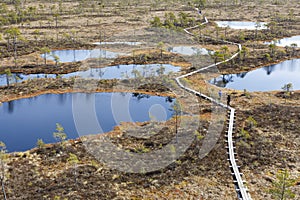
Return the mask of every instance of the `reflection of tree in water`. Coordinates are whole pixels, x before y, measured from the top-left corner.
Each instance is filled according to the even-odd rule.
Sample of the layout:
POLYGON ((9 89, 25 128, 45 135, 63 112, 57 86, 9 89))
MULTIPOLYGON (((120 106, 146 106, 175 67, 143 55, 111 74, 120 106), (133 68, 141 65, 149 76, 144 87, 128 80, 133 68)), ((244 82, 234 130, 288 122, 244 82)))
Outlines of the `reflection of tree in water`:
POLYGON ((60 105, 64 105, 66 101, 66 96, 67 98, 66 94, 61 94, 57 97, 59 97, 58 100, 58 101, 60 105))
POLYGON ((103 69, 100 68, 99 73, 99 77, 102 78, 105 73, 106 72, 101 70, 103 69))
POLYGON ((267 75, 269 75, 273 72, 277 70, 279 70, 289 72, 294 72, 297 68, 299 65, 299 63, 300 59, 291 59, 293 60, 288 60, 278 64, 267 66, 262 68, 267 72, 267 75))
POLYGON ((247 74, 249 72, 243 72, 235 75, 240 78, 244 78, 247 74))
POLYGON ((13 76, 15 83, 18 83, 18 80, 21 80, 20 73, 15 73, 17 74, 13 74, 13 76))
POLYGON ((16 76, 16 80, 21 80, 25 78, 23 78, 21 73, 16 73, 15 78, 16 76))
POLYGON ((169 96, 167 98, 166 96, 166 100, 165 98, 166 102, 172 103, 174 99, 175 98, 173 98, 169 96))
POLYGON ((211 81, 213 84, 218 86, 219 87, 226 87, 226 86, 229 82, 233 82, 233 75, 231 74, 223 74, 221 77, 215 78, 211 81))
POLYGON ((230 82, 233 82, 233 75, 231 74, 224 74, 226 75, 222 75, 222 80, 225 85, 230 82))
POLYGON ((95 93, 84 93, 85 95, 86 100, 89 101, 90 101, 92 97, 95 93))
POLYGON ((5 82, 6 80, 6 76, 2 74, 0 74, 0 76, 1 82, 5 82))
POLYGON ((8 104, 8 113, 13 113, 14 109, 14 101, 9 101, 8 104))
POLYGON ((192 51, 193 49, 193 54, 195 55, 199 55, 204 54, 205 50, 200 48, 195 47, 191 47, 192 51))
POLYGON ((89 77, 94 77, 93 68, 90 68, 90 73, 89 77))
POLYGON ((272 65, 268 66, 262 68, 267 72, 267 75, 270 75, 275 69, 275 65, 272 65))
POLYGON ((150 98, 150 95, 146 94, 136 93, 132 93, 132 97, 134 97, 138 99, 139 100, 145 98, 150 98))
POLYGON ((168 52, 174 52, 174 47, 169 47, 167 48, 168 52))

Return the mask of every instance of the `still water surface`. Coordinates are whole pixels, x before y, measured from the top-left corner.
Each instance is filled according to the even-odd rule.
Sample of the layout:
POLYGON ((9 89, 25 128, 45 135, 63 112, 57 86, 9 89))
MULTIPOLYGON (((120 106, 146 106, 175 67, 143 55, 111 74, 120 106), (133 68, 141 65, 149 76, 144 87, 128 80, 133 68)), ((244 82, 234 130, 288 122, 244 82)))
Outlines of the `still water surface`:
MULTIPOLYGON (((59 75, 63 78, 69 78, 74 76, 83 78, 102 79, 123 79, 134 78, 140 76, 144 77, 157 76, 164 74, 168 74, 174 72, 180 72, 181 67, 168 64, 157 64, 139 65, 132 64, 128 65, 119 65, 101 68, 91 68, 88 70, 75 72, 59 75)), ((50 78, 55 78, 58 76, 54 74, 32 74, 12 73, 12 75, 9 79, 9 83, 16 83, 24 81, 29 79, 50 78)), ((3 86, 7 85, 7 79, 6 75, 0 75, 0 86, 3 86)))
MULTIPOLYGON (((55 142, 53 134, 56 130, 56 123, 60 123, 65 129, 68 138, 79 138, 74 122, 72 105, 83 108, 83 113, 86 106, 93 103, 95 112, 101 129, 97 130, 87 131, 86 134, 94 134, 111 131, 120 121, 127 121, 138 122, 149 121, 150 117, 159 121, 164 121, 168 119, 172 116, 172 105, 173 99, 165 97, 153 96, 130 93, 94 93, 90 94, 82 93, 47 94, 29 98, 17 100, 9 102, 4 102, 0 107, 0 141, 2 141, 7 145, 8 151, 22 151, 27 150, 36 146, 37 139, 41 138, 46 143, 50 143, 55 142), (119 106, 129 109, 125 112, 129 115, 124 117, 124 111, 112 108, 119 106)), ((87 130, 91 130, 89 117, 80 120, 86 125, 87 130)), ((93 115, 93 113, 89 113, 87 116, 93 115)))
POLYGON ((58 57, 59 58, 59 62, 63 63, 68 62, 74 62, 81 61, 85 60, 89 58, 110 58, 110 59, 118 57, 118 55, 122 55, 124 54, 105 50, 101 49, 87 50, 86 49, 78 50, 72 49, 74 50, 55 50, 51 51, 51 53, 46 55, 44 54, 41 55, 42 58, 46 58, 44 57, 46 56, 48 60, 53 60, 54 62, 54 55, 58 57))
POLYGON ((300 47, 300 35, 296 36, 294 36, 286 38, 280 39, 281 40, 277 40, 270 42, 265 42, 265 44, 269 44, 273 43, 277 45, 278 46, 284 47, 287 46, 292 46, 292 44, 296 44, 297 47, 300 47))
POLYGON ((209 81, 211 83, 221 87, 229 88, 238 90, 242 90, 246 89, 248 91, 267 91, 280 90, 284 85, 288 83, 292 83, 294 90, 300 90, 300 59, 294 59, 292 60, 288 60, 281 63, 264 67, 248 72, 241 73, 235 74, 222 75, 216 78, 209 81))
POLYGON ((228 27, 234 29, 242 29, 253 30, 257 29, 258 30, 267 29, 267 23, 263 22, 258 22, 240 21, 214 21, 216 22, 218 26, 223 28, 228 27))

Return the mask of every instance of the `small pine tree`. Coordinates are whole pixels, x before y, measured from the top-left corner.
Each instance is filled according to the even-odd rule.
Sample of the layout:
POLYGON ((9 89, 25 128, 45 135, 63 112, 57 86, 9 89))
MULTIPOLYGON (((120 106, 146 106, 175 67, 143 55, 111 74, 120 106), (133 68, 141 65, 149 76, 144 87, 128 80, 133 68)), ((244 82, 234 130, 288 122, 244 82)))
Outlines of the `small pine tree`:
POLYGON ((295 185, 295 179, 290 178, 290 176, 289 172, 285 169, 286 170, 279 170, 276 175, 276 179, 277 180, 273 181, 272 186, 269 190, 270 193, 274 199, 279 200, 295 199, 295 194, 292 192, 290 188, 295 185))
POLYGON ((173 113, 175 116, 175 130, 176 138, 176 142, 178 142, 178 134, 177 136, 178 132, 178 130, 179 118, 178 120, 180 113, 181 115, 181 107, 180 103, 176 100, 174 103, 173 108, 173 113))
POLYGON ((40 147, 40 149, 44 147, 45 145, 45 144, 42 139, 38 139, 36 144, 39 149, 40 147))
POLYGON ((250 139, 251 137, 250 133, 243 128, 242 130, 241 128, 240 135, 241 137, 245 139, 250 139))
POLYGON ((66 140, 67 136, 65 132, 64 133, 64 129, 62 125, 58 123, 56 123, 56 131, 58 131, 53 133, 53 137, 57 140, 62 143, 66 140))
POLYGON ((162 27, 162 23, 159 17, 155 16, 152 21, 150 21, 151 26, 156 27, 162 27))
POLYGON ((55 66, 58 67, 60 60, 59 56, 53 54, 52 57, 53 57, 55 62, 55 66))
POLYGON ((257 126, 257 121, 251 116, 249 116, 246 120, 246 127, 247 125, 248 129, 252 130, 251 129, 257 126))
POLYGON ((47 54, 48 54, 52 51, 47 47, 42 47, 40 50, 43 55, 44 59, 44 63, 46 66, 47 62, 47 54))
POLYGON ((163 43, 162 41, 157 44, 157 48, 160 49, 160 56, 162 60, 163 57, 163 51, 165 47, 164 41, 163 43))
POLYGON ((291 91, 293 87, 292 83, 287 83, 289 84, 285 84, 282 88, 286 93, 290 93, 290 89, 291 91))

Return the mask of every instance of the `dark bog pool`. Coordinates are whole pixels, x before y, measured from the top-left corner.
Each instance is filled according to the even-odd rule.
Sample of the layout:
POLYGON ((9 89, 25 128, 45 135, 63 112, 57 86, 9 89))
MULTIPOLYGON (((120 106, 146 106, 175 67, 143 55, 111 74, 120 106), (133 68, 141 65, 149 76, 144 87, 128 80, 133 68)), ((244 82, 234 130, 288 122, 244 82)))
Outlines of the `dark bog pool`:
POLYGON ((252 71, 238 74, 234 74, 222 75, 216 78, 209 81, 212 84, 214 84, 220 87, 231 88, 231 89, 242 90, 246 89, 248 91, 267 91, 280 90, 285 84, 289 83, 293 83, 293 89, 298 90, 300 89, 300 59, 294 59, 292 60, 288 60, 278 64, 260 68, 252 71))
POLYGON ((37 139, 41 139, 46 143, 56 142, 52 135, 56 130, 56 123, 60 123, 65 129, 68 139, 79 137, 74 120, 73 115, 84 117, 80 120, 75 122, 84 124, 85 134, 93 134, 107 132, 113 129, 121 121, 141 122, 150 120, 150 115, 152 120, 163 121, 169 119, 172 115, 172 99, 167 97, 152 96, 132 93, 96 93, 90 94, 80 93, 68 94, 46 94, 31 98, 22 99, 9 102, 4 102, 0 107, 0 141, 4 142, 10 152, 27 150, 36 146, 37 139), (94 114, 100 124, 96 130, 90 119, 94 114), (87 108, 92 106, 94 108, 93 112, 86 114, 87 108))

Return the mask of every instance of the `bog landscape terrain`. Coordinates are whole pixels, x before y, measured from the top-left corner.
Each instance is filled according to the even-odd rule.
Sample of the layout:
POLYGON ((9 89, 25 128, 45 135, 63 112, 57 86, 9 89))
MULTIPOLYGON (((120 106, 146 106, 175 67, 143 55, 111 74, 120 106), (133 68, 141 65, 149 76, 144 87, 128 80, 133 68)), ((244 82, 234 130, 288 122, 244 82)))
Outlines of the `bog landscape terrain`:
POLYGON ((300 199, 300 5, 298 0, 189 0, 151 0, 147 1, 135 0, 73 0, 2 0, 0 4, 0 162, 1 199, 70 199, 198 199, 202 200, 259 199, 300 199))

